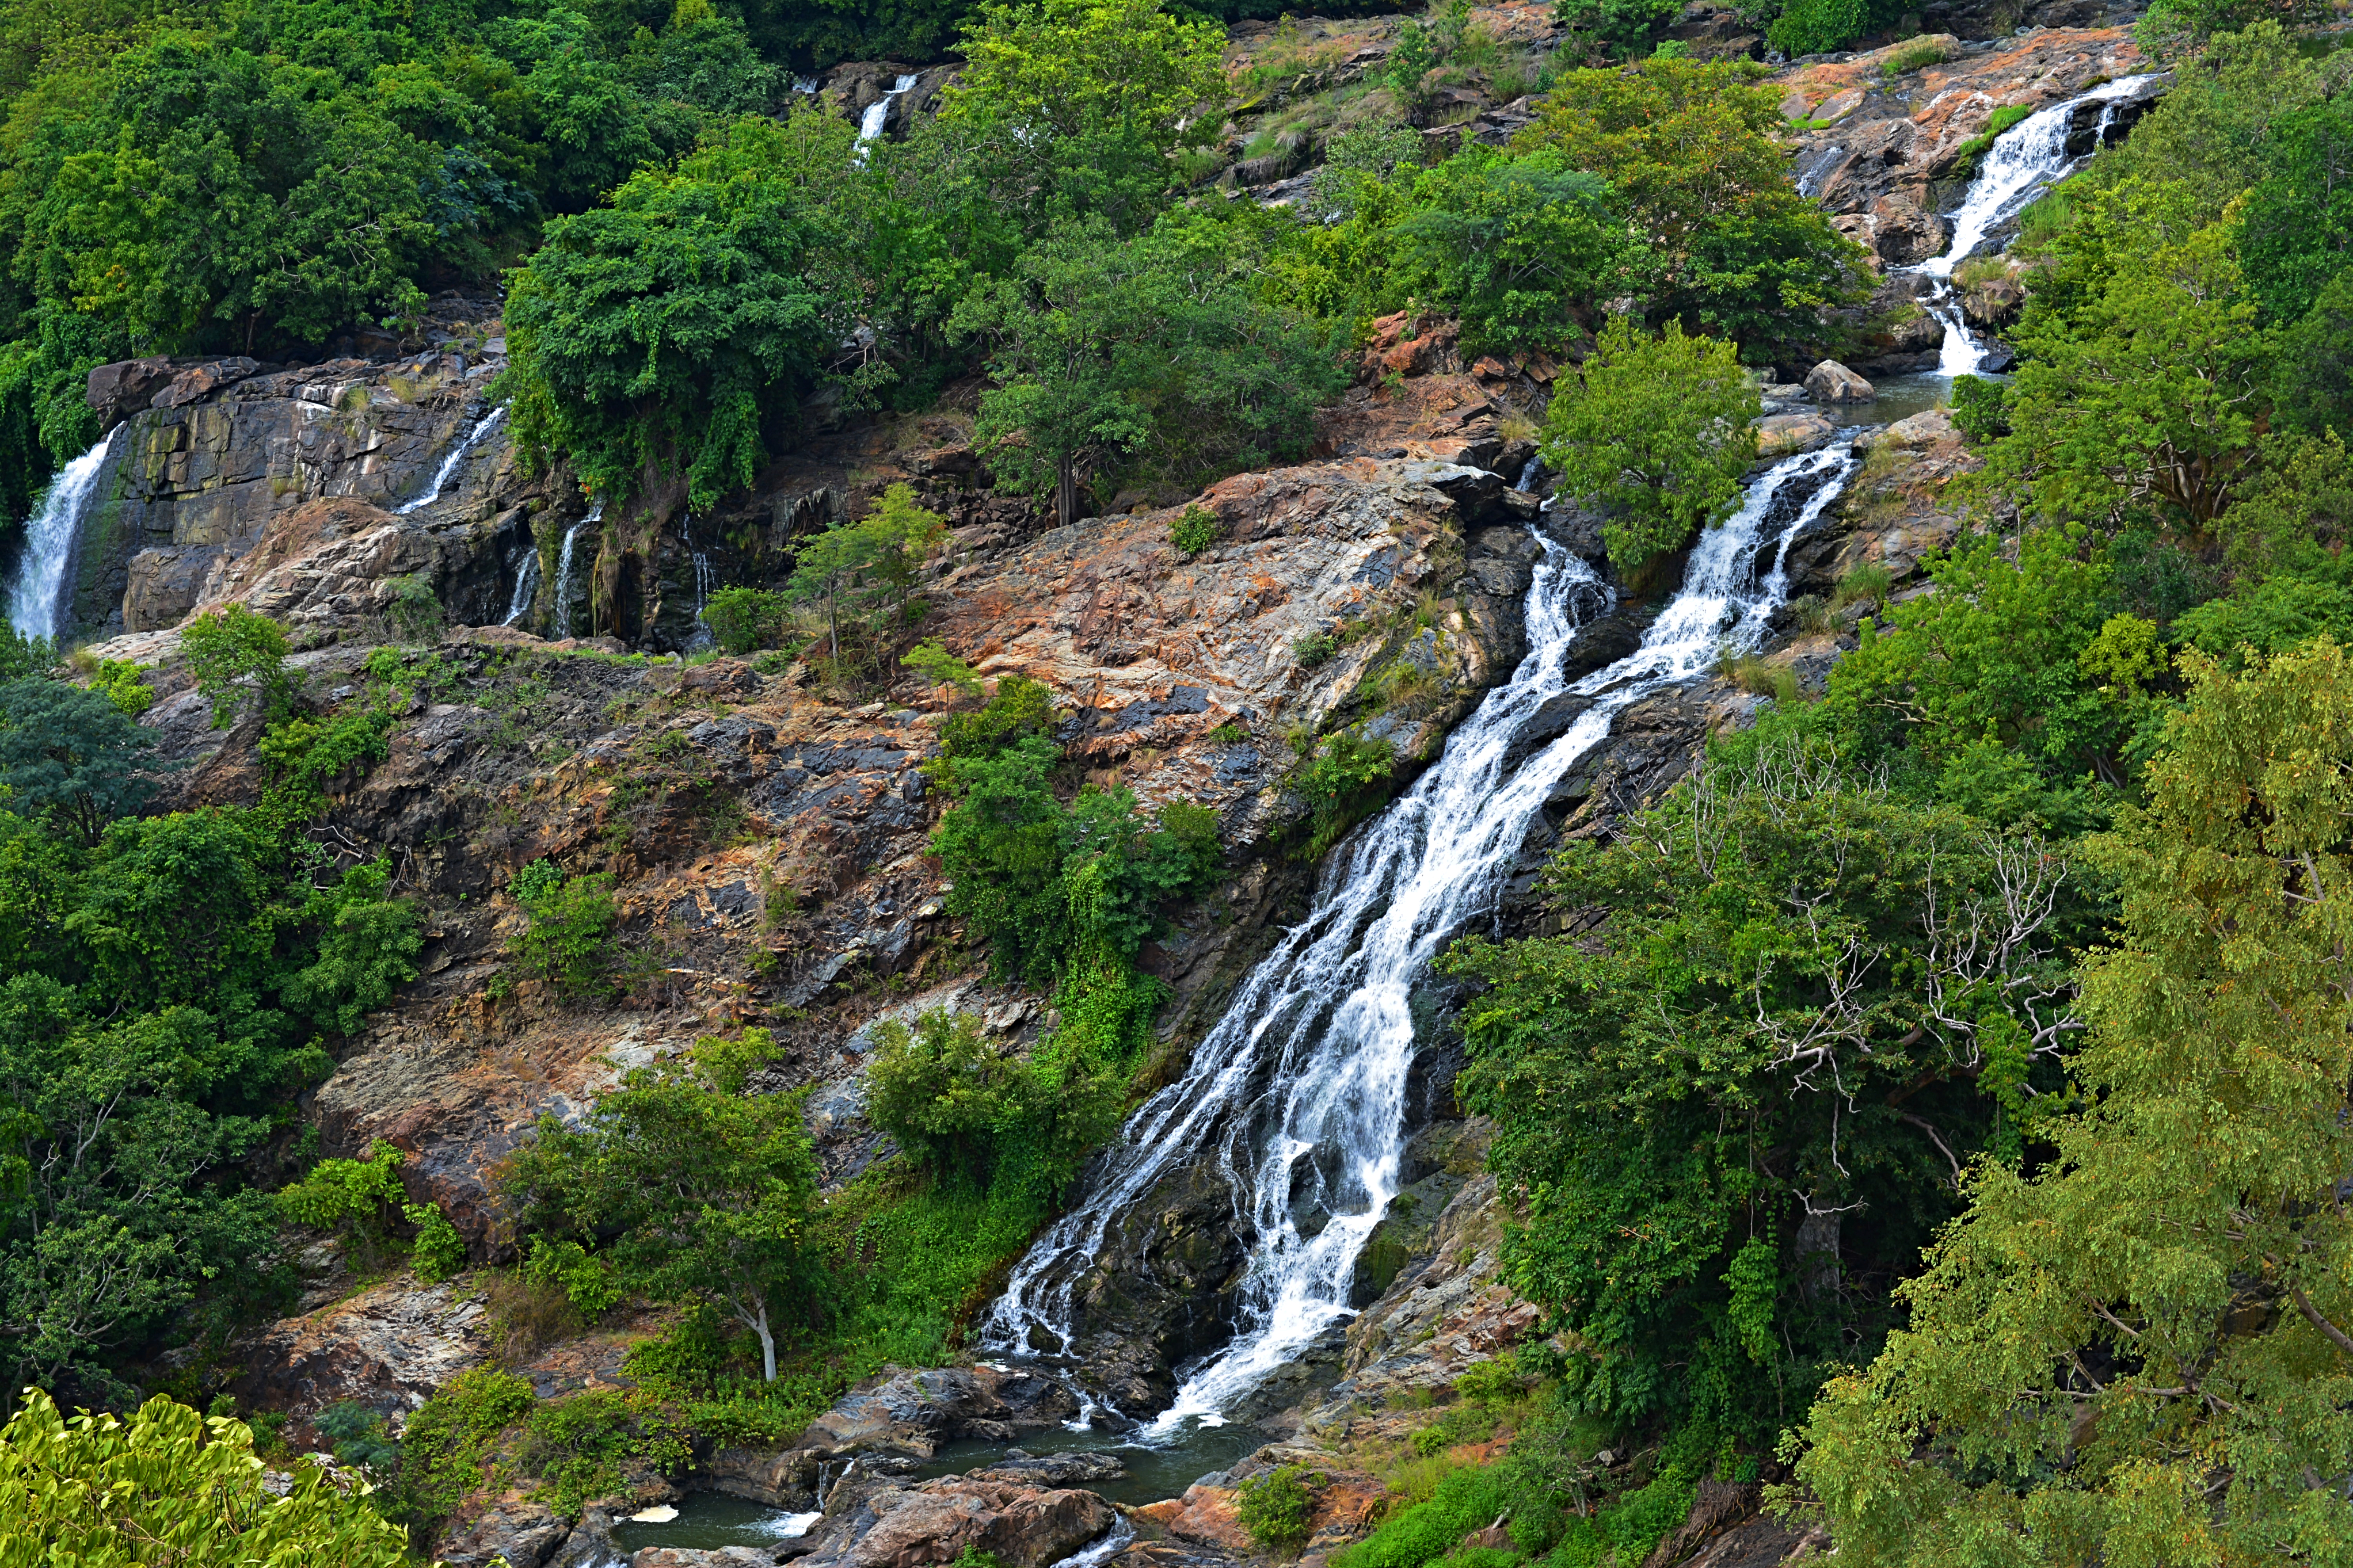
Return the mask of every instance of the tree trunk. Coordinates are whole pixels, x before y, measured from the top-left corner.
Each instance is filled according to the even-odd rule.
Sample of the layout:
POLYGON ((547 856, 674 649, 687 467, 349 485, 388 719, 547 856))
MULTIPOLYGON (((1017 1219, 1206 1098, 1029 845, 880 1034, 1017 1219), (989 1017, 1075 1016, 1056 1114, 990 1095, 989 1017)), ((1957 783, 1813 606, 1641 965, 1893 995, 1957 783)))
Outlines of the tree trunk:
POLYGON ((1058 466, 1057 496, 1057 512, 1059 524, 1067 526, 1076 521, 1076 487, 1075 459, 1065 457, 1058 466))
POLYGON ((774 1339, 768 1321, 767 1306, 764 1299, 757 1310, 756 1319, 749 1324, 762 1342, 765 1381, 771 1383, 776 1380, 776 1361, 774 1339))

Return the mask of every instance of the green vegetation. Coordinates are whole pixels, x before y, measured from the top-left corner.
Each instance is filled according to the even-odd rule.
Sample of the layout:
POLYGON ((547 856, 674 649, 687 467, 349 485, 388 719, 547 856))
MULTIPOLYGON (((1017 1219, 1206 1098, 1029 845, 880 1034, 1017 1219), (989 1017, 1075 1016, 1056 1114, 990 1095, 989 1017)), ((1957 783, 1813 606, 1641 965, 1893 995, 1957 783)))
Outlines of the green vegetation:
POLYGON ((300 686, 300 676, 284 665, 290 644, 277 624, 237 604, 195 616, 182 630, 182 653, 199 689, 212 705, 214 727, 226 728, 248 695, 256 699, 262 712, 273 722, 286 717, 300 686))
POLYGON ((855 522, 839 521, 802 542, 783 600, 789 605, 822 605, 826 665, 839 677, 849 670, 887 669, 898 630, 922 613, 911 594, 920 568, 944 534, 944 520, 916 502, 911 486, 898 482, 889 487, 866 519, 855 522), (850 632, 847 653, 842 635, 846 607, 850 632))
POLYGON ((89 847, 95 847, 111 822, 135 812, 155 791, 154 782, 140 771, 153 741, 108 695, 37 677, 25 677, 0 686, 0 798, 24 817, 43 819, 89 847))
POLYGON ((290 1491, 280 1498, 266 1489, 250 1427, 232 1418, 205 1415, 164 1395, 152 1398, 127 1418, 83 1413, 66 1418, 48 1396, 36 1390, 0 1433, 0 1512, 14 1543, 29 1549, 70 1542, 78 1562, 112 1565, 153 1562, 159 1544, 187 1568, 230 1568, 254 1563, 332 1563, 361 1568, 405 1568, 409 1532, 385 1521, 361 1486, 348 1495, 324 1469, 296 1465, 290 1491))
POLYGON ((1170 542, 1179 554, 1189 557, 1204 552, 1224 535, 1224 525, 1215 513, 1199 505, 1189 505, 1170 528, 1170 542))
POLYGON ((1308 1540, 1314 1504, 1312 1482, 1298 1466, 1282 1466, 1242 1482, 1236 1501, 1237 1518, 1259 1545, 1288 1554, 1295 1554, 1308 1540))
POLYGON ((1574 378, 1564 377, 1551 405, 1540 449, 1566 493, 1608 511, 1602 532, 1612 563, 1622 574, 1633 574, 1654 556, 1683 549, 1704 529, 1723 521, 1738 505, 1743 477, 1755 459, 1759 395, 1738 366, 1732 344, 1685 337, 1675 321, 1658 339, 1647 339, 1628 318, 1619 317, 1605 328, 1596 351, 1574 378))
POLYGON ((526 971, 554 986, 563 996, 576 1001, 605 999, 617 994, 620 956, 613 935, 619 913, 610 890, 612 879, 610 873, 568 874, 544 858, 526 866, 516 874, 508 889, 525 915, 526 925, 511 939, 510 946, 526 971))

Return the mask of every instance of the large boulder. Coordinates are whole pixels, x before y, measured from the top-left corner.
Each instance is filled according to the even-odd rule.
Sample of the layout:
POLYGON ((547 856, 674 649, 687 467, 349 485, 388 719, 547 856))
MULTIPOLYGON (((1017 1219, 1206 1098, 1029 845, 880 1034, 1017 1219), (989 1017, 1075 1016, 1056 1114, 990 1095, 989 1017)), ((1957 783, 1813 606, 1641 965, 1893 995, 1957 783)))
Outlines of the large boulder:
POLYGON ((1810 371, 1804 380, 1806 390, 1819 404, 1841 405, 1873 401, 1876 393, 1871 383, 1858 374, 1834 360, 1822 360, 1810 371))
POLYGON ((1119 1517, 1112 1506, 1091 1491, 1038 1487, 984 1475, 941 1478, 910 1486, 892 1481, 840 1483, 828 1494, 826 1518, 809 1534, 810 1550, 799 1559, 805 1568, 918 1568, 952 1562, 967 1548, 991 1553, 1010 1568, 1047 1568, 1112 1529, 1119 1517))

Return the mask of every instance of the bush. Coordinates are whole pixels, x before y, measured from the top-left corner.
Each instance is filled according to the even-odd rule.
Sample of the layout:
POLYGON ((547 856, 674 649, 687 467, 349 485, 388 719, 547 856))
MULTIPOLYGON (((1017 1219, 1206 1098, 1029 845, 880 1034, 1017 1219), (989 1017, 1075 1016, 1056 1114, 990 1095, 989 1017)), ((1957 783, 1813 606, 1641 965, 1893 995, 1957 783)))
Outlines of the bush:
POLYGON ((447 619, 429 576, 421 572, 393 578, 387 584, 386 616, 397 638, 410 644, 430 644, 438 640, 447 619))
POLYGON ((1327 740, 1295 771, 1292 781, 1311 805, 1310 835, 1304 858, 1317 860, 1353 826, 1385 801, 1398 759, 1388 743, 1345 730, 1327 740))
POLYGON ((364 1159, 328 1158, 321 1161, 305 1177, 280 1191, 275 1201, 281 1215, 290 1223, 335 1233, 348 1239, 382 1242, 390 1215, 396 1213, 406 1195, 397 1173, 406 1157, 400 1149, 380 1139, 372 1143, 364 1159))
POLYGON ((572 999, 605 999, 617 994, 618 955, 613 932, 619 918, 608 873, 570 877, 543 859, 520 871, 509 888, 527 916, 527 928, 511 940, 510 946, 528 972, 554 984, 562 994, 572 999))
POLYGON ((52 638, 24 636, 10 623, 0 619, 0 682, 45 674, 57 663, 57 650, 52 638))
POLYGON ((1930 38, 1921 37, 1914 40, 1883 61, 1881 68, 1883 74, 1892 79, 1947 60, 1948 57, 1943 46, 1930 38))
POLYGON ((1857 564, 1841 576, 1835 586, 1832 597, 1832 605, 1839 607, 1859 603, 1869 602, 1883 605, 1892 590, 1893 575, 1883 563, 1865 562, 1857 564))
POLYGON ((965 696, 977 696, 983 688, 983 679, 963 660, 950 653, 935 639, 926 639, 901 658, 902 665, 913 670, 934 686, 952 685, 965 696))
POLYGON ((537 1402, 529 1380, 487 1366, 459 1373, 407 1418, 403 1430, 400 1454, 392 1489, 396 1516, 429 1531, 454 1511, 460 1501, 486 1482, 484 1461, 502 1431, 530 1413, 537 1402))
POLYGON ((764 647, 774 647, 783 639, 787 624, 787 607, 782 595, 746 586, 733 586, 718 589, 710 595, 703 611, 703 621, 723 650, 730 655, 744 656, 764 647))
POLYGON ((226 1416, 209 1417, 158 1394, 128 1418, 86 1413, 66 1419, 47 1394, 35 1388, 0 1435, 0 1513, 16 1561, 110 1564, 168 1561, 180 1563, 334 1563, 340 1568, 406 1568, 407 1533, 382 1517, 362 1486, 347 1493, 318 1466, 293 1465, 290 1489, 282 1499, 268 1491, 249 1426, 226 1416))
POLYGON ((1292 645, 1292 652, 1302 668, 1313 670, 1328 662, 1337 654, 1338 645, 1331 634, 1316 633, 1295 639, 1292 645))
POLYGON ((109 659, 100 662, 92 681, 92 689, 102 691, 126 717, 134 719, 153 706, 155 697, 154 689, 137 679, 148 670, 134 661, 109 659))
POLYGON ((2010 433, 2006 409, 2007 390, 2005 384, 1973 376, 1958 376, 1953 381, 1951 416, 1956 426, 1972 441, 1982 445, 2010 433))
POLYGON ((1225 535, 1224 522, 1214 511, 1193 503, 1170 525, 1170 542, 1179 553, 1188 557, 1200 553, 1225 535))
POLYGON ((942 761, 991 757, 1025 738, 1045 737, 1055 728, 1051 692, 1042 683, 1017 674, 1000 679, 996 692, 979 713, 951 715, 942 726, 942 761))
POLYGON ((1301 1467, 1284 1466, 1245 1480, 1239 1489, 1235 1509, 1240 1521, 1260 1545, 1289 1554, 1296 1552, 1309 1539, 1315 1500, 1301 1467))
POLYGON ((1833 51, 1870 30, 1868 0, 1793 0, 1767 28, 1767 40, 1773 48, 1792 57, 1833 51))
POLYGON ((239 605, 230 605, 195 617, 182 629, 181 649, 202 693, 212 704, 214 728, 226 728, 248 692, 258 698, 265 713, 274 720, 284 716, 300 687, 301 676, 285 666, 289 647, 284 632, 272 621, 239 605))
POLYGON ((420 1205, 403 1205, 404 1216, 418 1229, 412 1253, 412 1266, 419 1278, 428 1283, 437 1283, 463 1268, 469 1258, 464 1238, 438 1201, 420 1205))
POLYGON ((666 1409, 649 1390, 630 1391, 591 1388, 558 1403, 543 1405, 532 1414, 522 1459, 543 1479, 539 1492, 557 1512, 575 1518, 589 1500, 622 1490, 626 1468, 674 1473, 686 1468, 693 1457, 689 1434, 676 1415, 666 1409))

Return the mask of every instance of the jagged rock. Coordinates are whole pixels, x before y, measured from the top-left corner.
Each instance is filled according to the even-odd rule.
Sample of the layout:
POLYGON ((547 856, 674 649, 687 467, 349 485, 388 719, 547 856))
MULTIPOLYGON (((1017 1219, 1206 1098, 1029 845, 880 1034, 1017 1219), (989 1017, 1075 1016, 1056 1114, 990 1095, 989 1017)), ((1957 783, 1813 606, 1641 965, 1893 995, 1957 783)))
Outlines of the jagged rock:
POLYGON ((87 381, 87 402, 99 414, 101 428, 111 428, 123 418, 146 408, 156 393, 170 383, 176 373, 171 360, 163 356, 113 363, 92 367, 87 381))
POLYGON ((731 1546, 709 1549, 662 1547, 644 1548, 630 1555, 628 1568, 771 1568, 778 1561, 776 1552, 745 1546, 731 1546))
POLYGON ((1871 245, 1882 260, 1894 265, 1914 265, 1941 254, 1947 243, 1947 224, 1939 216, 1923 209, 1915 196, 1894 192, 1878 199, 1871 208, 1871 245))
POLYGON ((244 1373, 232 1387, 249 1407, 283 1411, 304 1420, 332 1404, 351 1400, 399 1416, 418 1406, 449 1378, 490 1358, 481 1303, 454 1282, 425 1287, 406 1276, 377 1285, 309 1315, 278 1322, 243 1347, 244 1373))
POLYGON ((721 1447, 698 1463, 696 1479, 701 1487, 760 1502, 770 1507, 803 1510, 814 1505, 819 1460, 806 1450, 721 1447))
POLYGON ((1817 363, 1806 375, 1804 384, 1810 395, 1821 405, 1839 405, 1873 401, 1876 391, 1867 380, 1836 361, 1825 360, 1817 363))
POLYGON ((1250 1553, 1256 1543, 1239 1520, 1237 1509, 1238 1489, 1231 1487, 1197 1484, 1188 1487, 1181 1498, 1143 1506, 1134 1510, 1134 1517, 1180 1538, 1238 1554, 1250 1553))

